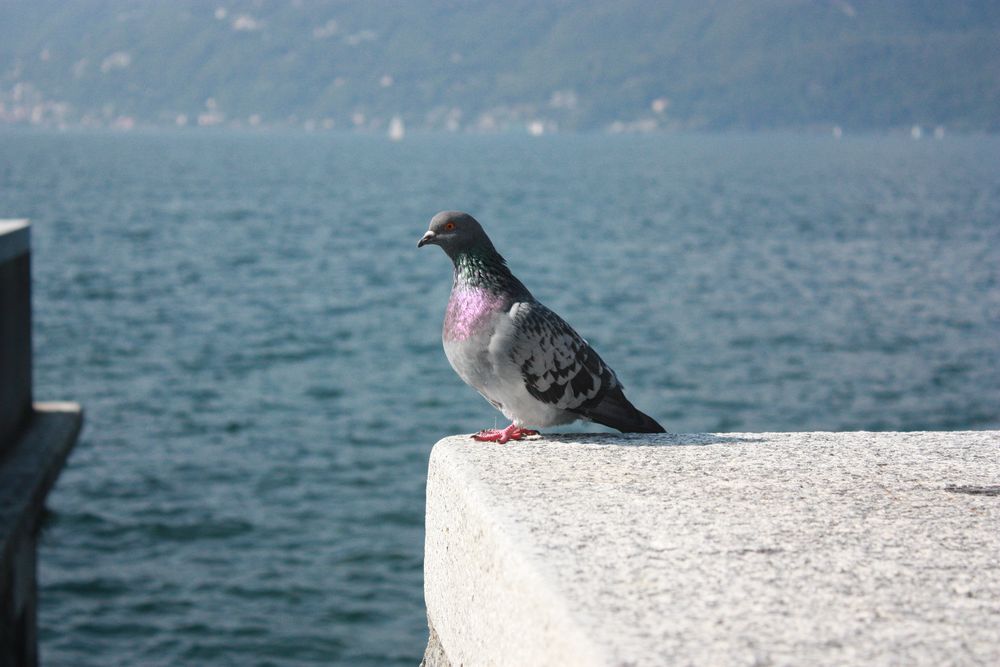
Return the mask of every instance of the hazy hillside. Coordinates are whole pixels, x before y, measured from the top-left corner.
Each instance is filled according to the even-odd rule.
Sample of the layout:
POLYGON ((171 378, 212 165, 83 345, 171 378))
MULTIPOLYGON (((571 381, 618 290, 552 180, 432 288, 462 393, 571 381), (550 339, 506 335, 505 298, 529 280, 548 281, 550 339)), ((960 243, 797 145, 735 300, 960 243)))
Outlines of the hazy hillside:
POLYGON ((917 0, 886 2, 856 0, 578 1, 477 0, 264 2, 258 1, 9 0, 0 3, 0 122, 47 124, 249 124, 381 129, 397 114, 410 127, 487 130, 514 128, 557 129, 753 128, 842 126, 849 129, 905 127, 915 123, 961 129, 1000 130, 1000 4, 994 0, 917 0))

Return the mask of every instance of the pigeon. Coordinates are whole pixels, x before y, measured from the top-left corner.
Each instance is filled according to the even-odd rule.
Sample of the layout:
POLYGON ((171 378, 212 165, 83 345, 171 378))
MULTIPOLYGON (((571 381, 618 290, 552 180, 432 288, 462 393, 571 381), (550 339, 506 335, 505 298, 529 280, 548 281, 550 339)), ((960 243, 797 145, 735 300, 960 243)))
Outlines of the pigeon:
POLYGON ((431 219, 429 228, 416 245, 439 245, 454 263, 454 281, 443 324, 443 345, 448 360, 456 373, 512 422, 507 428, 483 430, 473 436, 476 440, 503 443, 539 434, 530 427, 550 427, 584 419, 630 433, 664 433, 663 426, 630 404, 617 377, 597 353, 564 319, 535 299, 523 283, 514 276, 478 221, 466 212, 442 211, 431 219))

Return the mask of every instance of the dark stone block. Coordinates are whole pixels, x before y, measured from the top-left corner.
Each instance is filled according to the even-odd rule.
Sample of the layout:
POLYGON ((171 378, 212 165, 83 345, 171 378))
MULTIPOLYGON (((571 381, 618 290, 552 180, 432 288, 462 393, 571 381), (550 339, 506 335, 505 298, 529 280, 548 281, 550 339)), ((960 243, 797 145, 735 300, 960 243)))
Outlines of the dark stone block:
POLYGON ((7 452, 19 431, 23 428, 31 410, 32 398, 31 304, 30 299, 30 254, 23 253, 0 263, 0 459, 7 452))
POLYGON ((26 221, 0 221, 0 667, 34 667, 38 664, 36 553, 38 530, 46 496, 55 482, 78 435, 82 422, 82 413, 79 405, 66 403, 33 404, 32 376, 30 236, 26 221))
POLYGON ((19 435, 13 439, 8 453, 0 463, 0 667, 32 667, 37 664, 36 625, 37 607, 36 552, 37 535, 46 497, 56 480, 78 436, 82 423, 82 413, 79 405, 66 403, 40 403, 35 409, 19 435))

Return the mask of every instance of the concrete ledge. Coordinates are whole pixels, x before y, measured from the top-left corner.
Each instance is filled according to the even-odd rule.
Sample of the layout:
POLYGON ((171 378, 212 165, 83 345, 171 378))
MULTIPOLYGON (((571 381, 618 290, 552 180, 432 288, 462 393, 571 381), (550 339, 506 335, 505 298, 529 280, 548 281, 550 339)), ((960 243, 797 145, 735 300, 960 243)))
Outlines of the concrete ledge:
POLYGON ((24 429, 5 450, 0 458, 0 665, 37 665, 36 624, 37 587, 35 572, 37 531, 46 496, 56 480, 78 436, 82 423, 82 413, 79 405, 72 403, 36 403, 24 429))
POLYGON ((466 436, 443 439, 433 449, 428 473, 424 594, 433 635, 427 665, 893 664, 1000 664, 1000 431, 940 433, 802 433, 636 436, 560 436, 504 445, 474 442, 466 436))
POLYGON ((5 550, 0 553, 5 556, 13 535, 25 532, 34 532, 45 498, 56 480, 76 440, 82 425, 82 410, 79 404, 66 402, 34 403, 34 411, 25 429, 9 452, 0 462, 0 545, 5 550))
POLYGON ((0 264, 26 253, 30 251, 30 225, 28 219, 0 219, 0 264))

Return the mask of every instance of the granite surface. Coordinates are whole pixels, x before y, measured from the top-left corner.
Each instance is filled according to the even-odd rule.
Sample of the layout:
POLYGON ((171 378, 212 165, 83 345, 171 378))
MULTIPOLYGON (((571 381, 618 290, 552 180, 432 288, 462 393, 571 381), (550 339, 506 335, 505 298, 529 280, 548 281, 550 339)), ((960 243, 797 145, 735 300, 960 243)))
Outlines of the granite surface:
POLYGON ((894 664, 953 665, 1000 664, 1000 431, 906 433, 775 433, 615 436, 551 436, 503 445, 474 442, 465 435, 443 439, 433 449, 428 473, 425 591, 429 617, 451 664, 659 665, 664 664, 894 664))

